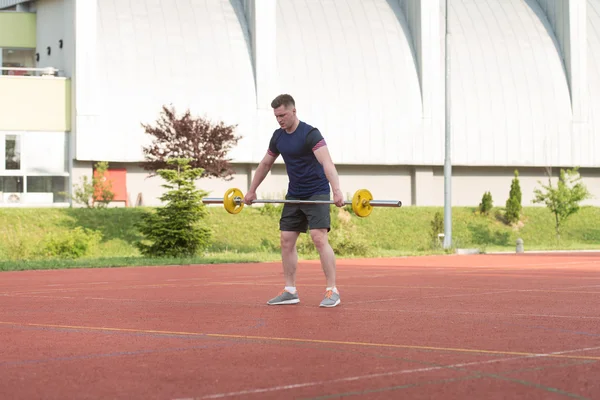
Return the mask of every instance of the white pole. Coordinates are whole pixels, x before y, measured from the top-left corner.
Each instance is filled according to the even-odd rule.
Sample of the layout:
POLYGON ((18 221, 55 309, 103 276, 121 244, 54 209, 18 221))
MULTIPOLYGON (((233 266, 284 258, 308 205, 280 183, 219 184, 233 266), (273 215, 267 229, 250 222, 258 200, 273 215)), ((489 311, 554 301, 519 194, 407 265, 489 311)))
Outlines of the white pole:
POLYGON ((445 153, 444 176, 444 248, 447 249, 452 246, 452 220, 451 197, 451 183, 452 175, 451 152, 451 131, 450 108, 450 63, 449 38, 448 17, 449 11, 448 4, 448 0, 445 3, 445 153))

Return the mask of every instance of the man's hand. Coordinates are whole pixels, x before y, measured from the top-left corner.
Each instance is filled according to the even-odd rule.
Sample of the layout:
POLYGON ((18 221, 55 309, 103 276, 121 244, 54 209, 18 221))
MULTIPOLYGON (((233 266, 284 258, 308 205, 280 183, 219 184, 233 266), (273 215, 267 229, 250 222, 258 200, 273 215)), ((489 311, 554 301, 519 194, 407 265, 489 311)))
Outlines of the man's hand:
POLYGON ((343 207, 345 204, 345 202, 341 190, 337 189, 336 191, 335 189, 333 193, 334 197, 334 204, 339 207, 343 207))
POLYGON ((253 200, 257 200, 257 196, 255 192, 248 192, 245 196, 243 200, 243 202, 247 205, 251 205, 253 200))

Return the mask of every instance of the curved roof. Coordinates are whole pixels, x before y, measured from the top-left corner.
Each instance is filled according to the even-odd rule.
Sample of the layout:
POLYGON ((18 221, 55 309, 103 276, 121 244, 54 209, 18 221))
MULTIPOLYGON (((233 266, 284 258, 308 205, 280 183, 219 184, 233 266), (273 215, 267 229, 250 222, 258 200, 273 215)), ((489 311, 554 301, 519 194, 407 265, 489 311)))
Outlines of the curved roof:
POLYGON ((420 137, 422 108, 418 74, 406 20, 397 1, 373 0, 368 2, 355 0, 330 1, 278 0, 277 5, 277 59, 279 92, 292 94, 295 98, 299 118, 319 128, 330 145, 332 156, 337 163, 397 163, 415 159, 412 150, 414 140, 420 137))
MULTIPOLYGON (((588 26, 587 34, 588 36, 588 55, 587 53, 588 67, 589 109, 589 134, 590 142, 586 149, 589 153, 589 159, 594 160, 600 160, 600 60, 600 0, 588 0, 587 14, 588 26)), ((600 164, 596 161, 596 167, 600 164)))
POLYGON ((110 153, 114 158, 124 161, 142 160, 140 144, 148 140, 141 127, 140 123, 154 123, 158 117, 162 106, 171 104, 182 113, 188 106, 193 114, 204 115, 215 121, 219 120, 238 125, 237 133, 246 137, 232 152, 230 156, 243 155, 244 143, 251 140, 255 130, 256 99, 252 61, 250 54, 248 29, 241 2, 207 0, 203 1, 137 1, 133 2, 97 1, 97 68, 101 134, 116 143, 110 153))
POLYGON ((457 164, 510 165, 543 165, 569 162, 571 154, 571 108, 568 84, 561 57, 552 32, 547 29, 547 19, 536 2, 517 0, 479 0, 475 1, 451 1, 450 25, 452 54, 451 73, 452 79, 451 92, 452 108, 451 119, 453 138, 453 162, 457 164))

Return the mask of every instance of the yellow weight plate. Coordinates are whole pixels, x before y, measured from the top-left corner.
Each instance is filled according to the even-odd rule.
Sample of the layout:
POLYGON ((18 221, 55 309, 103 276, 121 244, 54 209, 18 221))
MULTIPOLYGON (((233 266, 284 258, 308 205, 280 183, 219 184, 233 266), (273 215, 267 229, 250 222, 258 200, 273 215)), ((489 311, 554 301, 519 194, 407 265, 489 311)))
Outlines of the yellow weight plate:
POLYGON ((242 211, 244 204, 241 200, 243 200, 243 195, 240 189, 234 188, 229 188, 225 193, 223 201, 224 207, 230 214, 236 214, 242 211), (236 203, 236 198, 240 198, 240 204, 236 203))
POLYGON ((366 189, 361 189, 356 191, 353 197, 352 204, 352 208, 355 214, 360 217, 368 217, 372 211, 373 207, 370 204, 370 202, 373 198, 371 192, 366 189))

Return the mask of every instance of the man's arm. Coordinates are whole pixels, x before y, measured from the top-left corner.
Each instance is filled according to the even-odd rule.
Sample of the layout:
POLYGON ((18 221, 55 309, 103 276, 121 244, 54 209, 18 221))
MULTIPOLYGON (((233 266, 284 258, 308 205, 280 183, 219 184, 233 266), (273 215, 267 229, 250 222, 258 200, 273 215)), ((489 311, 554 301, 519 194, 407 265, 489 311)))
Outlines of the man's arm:
POLYGON ((269 151, 264 157, 259 164, 256 170, 253 178, 248 192, 244 198, 244 202, 249 205, 252 201, 256 199, 256 191, 259 186, 265 178, 278 156, 278 154, 274 154, 269 151))
POLYGON ((331 185, 334 197, 334 201, 337 206, 341 208, 344 204, 344 201, 342 192, 340 188, 339 177, 335 166, 331 158, 330 154, 326 145, 324 145, 313 151, 315 156, 320 163, 323 167, 327 178, 331 185))

